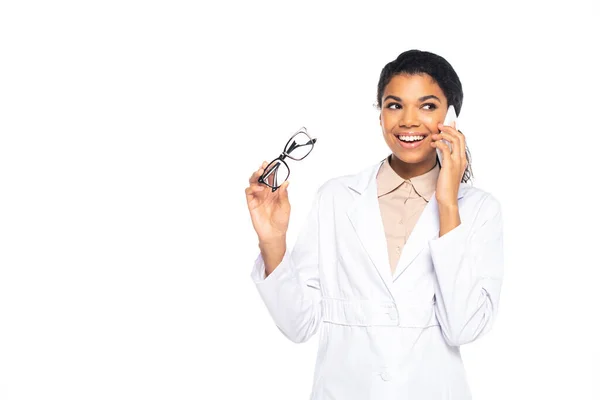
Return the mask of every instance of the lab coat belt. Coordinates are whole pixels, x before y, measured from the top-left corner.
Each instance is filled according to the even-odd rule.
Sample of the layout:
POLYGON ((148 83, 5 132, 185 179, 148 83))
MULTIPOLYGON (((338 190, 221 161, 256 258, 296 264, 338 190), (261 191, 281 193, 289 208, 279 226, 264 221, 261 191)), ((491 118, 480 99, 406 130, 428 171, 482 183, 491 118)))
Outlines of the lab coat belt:
POLYGON ((425 327, 439 325, 435 314, 433 302, 418 305, 402 306, 392 301, 358 300, 349 300, 324 297, 322 300, 323 321, 334 324, 354 326, 389 326, 412 327, 425 327))

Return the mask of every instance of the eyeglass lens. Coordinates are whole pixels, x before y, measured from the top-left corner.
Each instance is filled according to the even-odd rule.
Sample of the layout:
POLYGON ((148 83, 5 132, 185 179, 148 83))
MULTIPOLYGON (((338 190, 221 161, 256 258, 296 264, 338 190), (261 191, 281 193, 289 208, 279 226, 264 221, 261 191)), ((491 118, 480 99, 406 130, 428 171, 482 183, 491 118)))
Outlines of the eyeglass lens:
POLYGON ((286 154, 292 159, 296 160, 300 160, 304 158, 309 154, 313 147, 314 140, 312 140, 305 131, 302 130, 297 133, 290 139, 286 145, 285 150, 286 154))
POLYGON ((271 162, 265 169, 264 175, 264 179, 269 186, 274 187, 278 187, 284 182, 288 179, 290 172, 288 167, 285 163, 278 159, 271 162))

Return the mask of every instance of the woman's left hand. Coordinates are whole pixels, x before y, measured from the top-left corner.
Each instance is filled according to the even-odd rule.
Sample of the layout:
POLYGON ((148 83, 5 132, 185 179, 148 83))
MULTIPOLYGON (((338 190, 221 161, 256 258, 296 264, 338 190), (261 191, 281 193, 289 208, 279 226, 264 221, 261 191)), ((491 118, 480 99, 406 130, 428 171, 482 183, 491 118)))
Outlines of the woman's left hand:
POLYGON ((431 146, 440 149, 442 153, 442 165, 437 182, 436 193, 436 200, 441 205, 453 206, 458 204, 458 191, 462 178, 467 166, 465 138, 463 134, 455 129, 455 123, 451 126, 446 126, 440 123, 438 127, 440 130, 440 134, 433 134, 432 139, 431 146), (451 144, 452 153, 447 145, 441 139, 447 140, 451 144))

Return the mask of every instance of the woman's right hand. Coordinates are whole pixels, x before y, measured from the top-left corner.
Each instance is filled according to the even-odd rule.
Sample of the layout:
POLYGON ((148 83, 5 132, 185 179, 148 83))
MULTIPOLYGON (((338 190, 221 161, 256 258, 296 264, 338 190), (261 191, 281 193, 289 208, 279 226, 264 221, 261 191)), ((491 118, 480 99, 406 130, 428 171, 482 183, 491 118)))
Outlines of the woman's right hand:
MULTIPOLYGON (((247 202, 252 221, 253 226, 261 243, 270 243, 285 240, 286 235, 289 223, 291 206, 288 197, 288 191, 289 181, 285 181, 274 193, 271 188, 258 182, 258 178, 263 174, 264 168, 269 164, 264 161, 260 168, 252 174, 249 180, 249 186, 245 189, 247 202)), ((272 184, 273 174, 268 179, 270 184, 272 184)))

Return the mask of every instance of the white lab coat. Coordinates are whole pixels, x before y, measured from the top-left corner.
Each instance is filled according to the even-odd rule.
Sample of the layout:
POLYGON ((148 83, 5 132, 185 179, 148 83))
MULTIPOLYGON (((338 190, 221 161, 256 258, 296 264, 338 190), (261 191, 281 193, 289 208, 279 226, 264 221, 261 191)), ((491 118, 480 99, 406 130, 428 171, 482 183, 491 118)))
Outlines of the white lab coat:
POLYGON ((385 236, 378 203, 376 176, 380 162, 358 174, 331 179, 319 188, 308 217, 292 251, 287 251, 281 263, 265 280, 263 257, 258 256, 251 275, 261 296, 278 328, 291 340, 299 343, 307 340, 320 329, 320 337, 311 400, 471 399, 460 353, 459 346, 475 340, 489 330, 497 314, 503 273, 503 224, 499 202, 489 193, 466 184, 460 183, 458 202, 461 224, 440 238, 438 204, 433 194, 406 243, 393 276, 389 264, 385 236))

